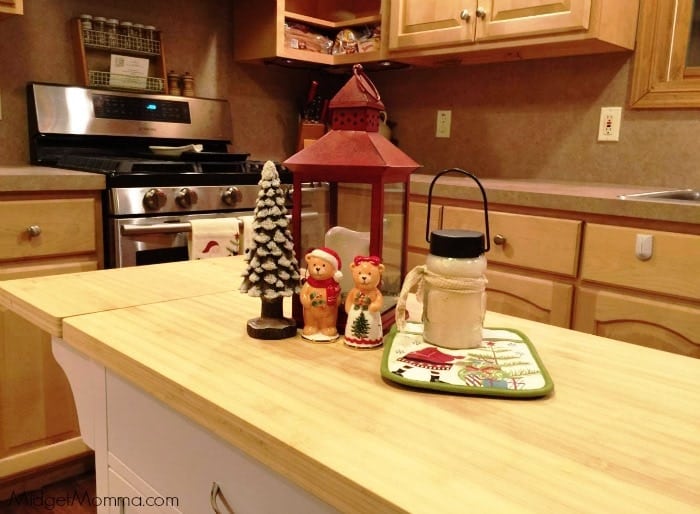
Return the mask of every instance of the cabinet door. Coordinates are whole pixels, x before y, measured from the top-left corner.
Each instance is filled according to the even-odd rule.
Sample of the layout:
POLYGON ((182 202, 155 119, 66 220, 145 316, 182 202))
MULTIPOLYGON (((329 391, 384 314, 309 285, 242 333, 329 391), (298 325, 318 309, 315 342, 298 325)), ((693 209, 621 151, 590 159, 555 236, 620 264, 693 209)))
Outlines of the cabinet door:
POLYGON ((566 328, 570 327, 573 293, 573 286, 553 280, 530 277, 522 275, 494 270, 488 270, 487 275, 487 310, 498 312, 566 328))
POLYGON ((79 436, 77 420, 72 394, 65 375, 52 356, 49 335, 10 311, 0 308, 0 458, 35 450, 46 445, 79 436))
POLYGON ((477 0, 399 0, 391 2, 391 15, 389 48, 393 50, 421 47, 447 45, 459 43, 466 43, 474 40, 474 32, 477 19, 476 14, 477 0), (460 17, 464 11, 469 17, 465 20, 460 17))
POLYGON ((480 17, 476 24, 476 41, 521 36, 527 36, 577 30, 587 30, 589 25, 591 6, 591 0, 564 0, 555 2, 551 0, 479 0, 480 17))
POLYGON ((575 304, 574 324, 573 329, 649 347, 700 358, 700 332, 698 332, 698 320, 700 320, 700 308, 687 305, 667 303, 641 297, 584 287, 577 290, 575 304))
POLYGON ((6 15, 15 14, 19 15, 23 13, 23 0, 0 0, 0 19, 6 15))

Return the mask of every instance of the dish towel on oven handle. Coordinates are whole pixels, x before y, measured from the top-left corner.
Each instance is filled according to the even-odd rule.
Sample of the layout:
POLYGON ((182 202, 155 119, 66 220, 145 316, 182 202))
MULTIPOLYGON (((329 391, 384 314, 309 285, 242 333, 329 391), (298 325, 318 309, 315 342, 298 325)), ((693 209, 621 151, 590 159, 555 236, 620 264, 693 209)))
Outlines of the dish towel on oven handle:
POLYGON ((236 255, 240 254, 241 222, 237 217, 221 217, 217 218, 197 219, 190 220, 191 229, 188 241, 189 260, 236 255))

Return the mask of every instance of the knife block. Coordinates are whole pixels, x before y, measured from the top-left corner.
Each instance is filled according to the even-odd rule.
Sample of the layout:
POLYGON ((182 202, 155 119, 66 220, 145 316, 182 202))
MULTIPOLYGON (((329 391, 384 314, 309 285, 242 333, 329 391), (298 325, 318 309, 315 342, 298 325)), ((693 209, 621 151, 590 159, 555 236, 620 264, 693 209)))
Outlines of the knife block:
POLYGON ((326 125, 322 123, 302 121, 299 126, 298 136, 297 151, 301 150, 324 135, 326 131, 326 125))

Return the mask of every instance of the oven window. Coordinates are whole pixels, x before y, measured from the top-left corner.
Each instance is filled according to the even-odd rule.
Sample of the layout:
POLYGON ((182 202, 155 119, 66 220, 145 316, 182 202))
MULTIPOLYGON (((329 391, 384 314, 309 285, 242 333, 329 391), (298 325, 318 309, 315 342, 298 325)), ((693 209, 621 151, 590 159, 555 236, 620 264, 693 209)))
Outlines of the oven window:
POLYGON ((177 247, 142 250, 137 251, 135 257, 136 265, 143 265, 163 263, 188 260, 188 250, 187 246, 181 246, 177 247))

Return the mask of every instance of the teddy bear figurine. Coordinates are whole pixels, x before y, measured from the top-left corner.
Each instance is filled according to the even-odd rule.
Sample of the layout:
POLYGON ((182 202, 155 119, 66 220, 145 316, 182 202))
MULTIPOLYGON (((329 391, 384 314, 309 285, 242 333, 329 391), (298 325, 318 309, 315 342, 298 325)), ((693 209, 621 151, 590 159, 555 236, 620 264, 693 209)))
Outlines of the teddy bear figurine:
POLYGON ((340 256, 330 248, 323 247, 314 249, 305 255, 306 267, 306 279, 301 288, 300 295, 300 301, 303 308, 304 327, 301 332, 303 338, 318 342, 329 342, 338 338, 337 323, 341 287, 339 283, 342 277, 340 256))
POLYGON ((383 342, 383 335, 381 315, 381 310, 383 302, 383 296, 379 287, 385 267, 378 256, 356 256, 350 266, 355 287, 348 293, 345 303, 345 310, 347 314, 347 322, 344 336, 346 345, 357 348, 371 348, 381 346, 383 342))

